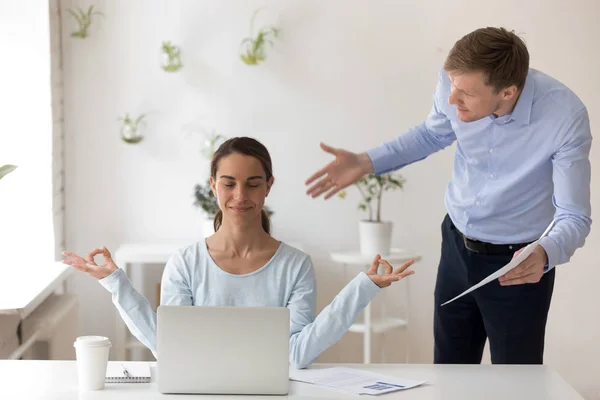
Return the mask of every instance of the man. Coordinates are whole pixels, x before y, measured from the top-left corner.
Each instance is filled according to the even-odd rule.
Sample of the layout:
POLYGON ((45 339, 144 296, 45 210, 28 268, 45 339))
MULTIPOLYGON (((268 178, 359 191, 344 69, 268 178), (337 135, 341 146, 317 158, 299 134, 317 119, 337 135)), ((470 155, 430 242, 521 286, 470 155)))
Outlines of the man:
POLYGON ((369 173, 381 174, 401 168, 457 142, 453 174, 444 200, 448 213, 442 224, 442 248, 435 290, 434 331, 434 363, 480 363, 486 338, 490 341, 492 363, 542 364, 546 323, 555 277, 555 266, 568 262, 575 250, 583 245, 591 225, 589 154, 592 140, 587 110, 574 93, 561 83, 539 71, 529 68, 529 54, 523 41, 513 33, 501 28, 488 27, 471 32, 454 44, 439 75, 432 109, 426 120, 395 139, 363 153, 358 154, 320 144, 322 148, 336 159, 307 179, 308 194, 315 198, 324 193, 326 199, 369 173), (495 281, 443 307, 441 305, 509 262, 518 251, 538 238, 554 219, 554 226, 529 256, 514 269, 495 281))

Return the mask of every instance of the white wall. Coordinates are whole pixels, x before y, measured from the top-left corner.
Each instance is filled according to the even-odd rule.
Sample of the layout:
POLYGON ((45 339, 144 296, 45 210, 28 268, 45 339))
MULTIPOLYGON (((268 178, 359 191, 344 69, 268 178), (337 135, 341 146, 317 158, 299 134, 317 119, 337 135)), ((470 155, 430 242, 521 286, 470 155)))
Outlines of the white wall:
MULTIPOLYGON (((277 181, 268 203, 274 210, 275 233, 280 239, 305 243, 316 261, 320 288, 319 305, 323 307, 343 284, 340 268, 324 260, 328 250, 357 247, 357 194, 351 190, 348 199, 312 200, 304 195, 303 180, 330 159, 317 148, 320 141, 358 151, 374 146, 422 120, 429 111, 437 72, 454 41, 467 32, 486 25, 502 25, 516 30, 529 44, 533 67, 546 71, 571 87, 587 103, 594 128, 600 115, 600 78, 599 27, 596 22, 600 7, 595 0, 506 2, 428 0, 418 2, 278 1, 155 1, 95 1, 106 17, 93 26, 90 38, 82 41, 68 37, 74 21, 63 20, 65 77, 66 235, 68 249, 82 253, 103 245, 113 250, 124 242, 196 241, 202 213, 192 207, 192 186, 207 177, 207 163, 199 157, 199 137, 185 133, 185 125, 207 119, 226 135, 251 135, 263 141, 272 153, 277 181), (257 67, 245 66, 237 54, 240 39, 247 35, 252 11, 261 5, 271 5, 257 21, 281 23, 283 40, 269 55, 267 62, 257 67), (130 147, 119 140, 116 117, 127 112, 150 112, 148 139, 130 147), (171 40, 183 47, 185 68, 178 74, 165 74, 157 65, 160 41, 171 40)), ((444 214, 443 196, 452 164, 453 148, 405 169, 406 190, 385 197, 384 217, 395 221, 394 244, 423 254, 417 274, 410 279, 412 319, 409 332, 412 363, 432 362, 432 295, 440 245, 439 227, 444 214)), ((590 399, 600 399, 596 362, 600 353, 600 322, 595 295, 600 274, 593 248, 600 242, 595 228, 586 247, 578 252, 571 264, 559 268, 547 335, 546 361, 590 399)), ((114 335, 114 314, 109 297, 93 279, 78 274, 72 281, 72 290, 80 295, 83 333, 114 335)), ((326 361, 361 361, 360 336, 350 334, 320 358, 326 361)), ((386 335, 387 361, 402 361, 401 346, 407 338, 399 333, 386 335)), ((401 299, 401 288, 386 289, 388 307, 392 312, 401 299)), ((593 146, 593 179, 600 170, 600 152, 593 146)), ((594 210, 600 205, 600 194, 596 186, 592 190, 594 210)))

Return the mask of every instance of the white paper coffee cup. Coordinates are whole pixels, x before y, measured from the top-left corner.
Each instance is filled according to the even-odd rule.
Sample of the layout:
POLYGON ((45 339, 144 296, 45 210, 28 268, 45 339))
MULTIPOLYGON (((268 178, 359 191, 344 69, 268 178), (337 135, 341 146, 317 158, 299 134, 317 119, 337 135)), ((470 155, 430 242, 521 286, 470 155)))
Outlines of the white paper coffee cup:
POLYGON ((74 344, 76 352, 77 367, 79 387, 80 390, 102 390, 105 386, 105 379, 108 359, 111 342, 107 337, 99 336, 82 336, 77 338, 74 344))

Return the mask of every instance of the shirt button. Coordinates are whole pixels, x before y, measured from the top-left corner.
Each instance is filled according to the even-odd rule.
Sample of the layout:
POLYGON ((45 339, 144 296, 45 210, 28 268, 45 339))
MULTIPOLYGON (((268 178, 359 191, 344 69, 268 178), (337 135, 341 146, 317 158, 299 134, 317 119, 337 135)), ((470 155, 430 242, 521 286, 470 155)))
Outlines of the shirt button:
POLYGON ((494 178, 494 174, 490 174, 489 177, 493 179, 494 178))
POLYGON ((468 224, 468 227, 471 228, 473 227, 473 224, 468 224))
POLYGON ((481 203, 478 201, 476 203, 477 206, 480 206, 481 203))
POLYGON ((491 147, 489 150, 489 153, 493 153, 494 151, 493 147, 492 149, 491 147))

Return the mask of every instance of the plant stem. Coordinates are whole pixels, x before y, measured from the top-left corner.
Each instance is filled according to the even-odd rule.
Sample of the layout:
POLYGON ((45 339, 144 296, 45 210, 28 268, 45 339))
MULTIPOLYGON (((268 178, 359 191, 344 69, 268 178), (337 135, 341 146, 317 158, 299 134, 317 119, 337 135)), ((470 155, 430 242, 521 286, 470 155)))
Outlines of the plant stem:
POLYGON ((367 197, 360 186, 361 185, 356 185, 363 198, 364 202, 365 200, 365 205, 367 206, 369 218, 369 222, 373 220, 372 215, 372 208, 370 204, 371 203, 366 200, 367 198, 367 197))
POLYGON ((379 186, 379 191, 377 197, 377 206, 376 222, 381 222, 381 217, 380 219, 381 211, 381 205, 383 190, 383 183, 380 183, 379 186))

